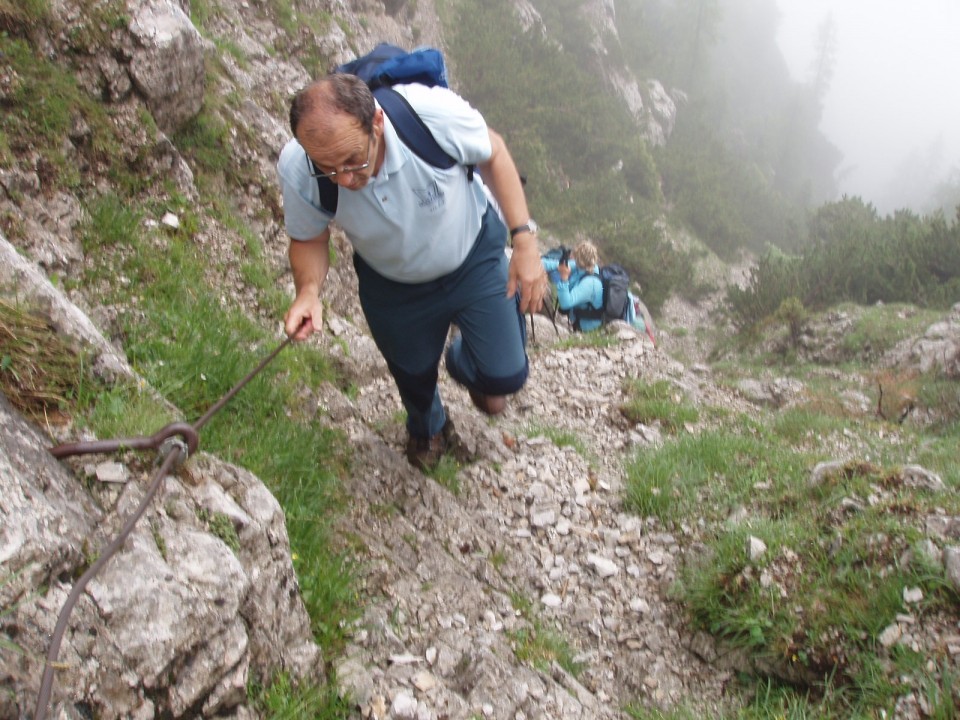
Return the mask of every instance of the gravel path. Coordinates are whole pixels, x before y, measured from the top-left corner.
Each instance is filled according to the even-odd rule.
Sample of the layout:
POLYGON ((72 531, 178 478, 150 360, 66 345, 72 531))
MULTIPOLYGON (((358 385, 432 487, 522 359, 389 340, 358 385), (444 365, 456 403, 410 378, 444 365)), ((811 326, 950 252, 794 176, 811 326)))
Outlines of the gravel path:
POLYGON ((333 422, 348 433, 358 461, 349 491, 356 502, 342 532, 357 543, 365 613, 339 666, 340 681, 351 690, 364 718, 621 718, 628 703, 664 707, 692 701, 699 709, 718 705, 731 671, 717 668, 712 640, 691 631, 667 594, 692 537, 677 536, 624 510, 625 461, 661 442, 658 428, 630 425, 620 412, 626 378, 668 379, 702 402, 738 404, 737 398, 723 397, 702 375, 689 371, 629 327, 620 326, 616 345, 604 348, 557 348, 555 330, 546 318, 536 318, 540 346, 531 349, 531 379, 503 416, 489 421, 472 408, 466 393, 442 374, 441 390, 462 439, 475 459, 458 472, 452 491, 408 466, 402 454, 404 436, 395 389, 364 333, 341 317, 329 321, 357 374, 368 378, 352 403, 331 387, 322 392, 320 403, 333 422), (567 670, 549 652, 536 656, 544 643, 557 645, 567 670))

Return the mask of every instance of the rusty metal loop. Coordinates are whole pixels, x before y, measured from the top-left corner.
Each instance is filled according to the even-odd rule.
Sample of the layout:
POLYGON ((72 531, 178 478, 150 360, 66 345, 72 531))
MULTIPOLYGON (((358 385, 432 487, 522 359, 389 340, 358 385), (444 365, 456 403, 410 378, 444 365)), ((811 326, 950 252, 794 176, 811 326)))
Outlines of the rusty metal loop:
POLYGON ((169 438, 179 435, 185 442, 190 455, 196 451, 199 445, 199 436, 193 426, 185 422, 177 421, 165 426, 152 435, 138 437, 77 442, 58 445, 50 449, 50 453, 55 457, 60 458, 75 455, 97 453, 106 453, 129 449, 136 450, 144 450, 148 449, 159 450, 162 443, 169 438))
POLYGON ((59 648, 71 613, 89 581, 121 547, 159 490, 166 474, 180 461, 185 459, 185 450, 193 454, 199 446, 199 430, 256 375, 294 340, 291 334, 193 424, 180 421, 171 423, 149 436, 61 444, 50 449, 51 454, 58 458, 81 454, 113 452, 124 449, 156 449, 164 458, 137 510, 128 518, 119 534, 104 550, 97 559, 74 585, 61 610, 51 641, 39 692, 34 719, 44 720, 50 702, 59 648), (184 441, 170 440, 178 436, 184 441))

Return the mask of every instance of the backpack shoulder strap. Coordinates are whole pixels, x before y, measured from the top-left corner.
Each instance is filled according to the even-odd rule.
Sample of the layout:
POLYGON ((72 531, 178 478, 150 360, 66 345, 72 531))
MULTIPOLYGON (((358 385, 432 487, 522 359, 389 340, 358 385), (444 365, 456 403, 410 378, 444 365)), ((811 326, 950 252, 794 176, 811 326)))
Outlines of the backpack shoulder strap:
POLYGON ((335 215, 337 210, 339 190, 338 186, 330 179, 326 177, 318 177, 317 180, 319 191, 320 206, 330 215, 335 215))
POLYGON ((373 94, 390 119, 401 141, 424 161, 438 168, 445 169, 452 167, 456 164, 456 160, 446 153, 439 145, 430 130, 405 97, 388 85, 376 89, 373 94))
POLYGON ((592 277, 600 282, 602 290, 602 295, 601 306, 595 309, 589 302, 582 308, 577 308, 576 312, 578 316, 587 319, 599 319, 603 317, 606 299, 607 289, 601 277, 595 273, 583 274, 577 284, 592 277))

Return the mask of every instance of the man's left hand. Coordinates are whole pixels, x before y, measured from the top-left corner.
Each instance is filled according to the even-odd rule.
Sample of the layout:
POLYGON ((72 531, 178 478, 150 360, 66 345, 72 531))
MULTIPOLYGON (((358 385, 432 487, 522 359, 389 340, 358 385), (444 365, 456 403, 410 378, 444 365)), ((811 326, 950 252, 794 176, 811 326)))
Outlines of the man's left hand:
POLYGON ((520 295, 520 311, 524 314, 528 312, 537 312, 542 308, 548 282, 538 251, 535 236, 529 236, 523 243, 519 242, 515 243, 509 267, 507 290, 507 297, 513 297, 519 289, 520 295))

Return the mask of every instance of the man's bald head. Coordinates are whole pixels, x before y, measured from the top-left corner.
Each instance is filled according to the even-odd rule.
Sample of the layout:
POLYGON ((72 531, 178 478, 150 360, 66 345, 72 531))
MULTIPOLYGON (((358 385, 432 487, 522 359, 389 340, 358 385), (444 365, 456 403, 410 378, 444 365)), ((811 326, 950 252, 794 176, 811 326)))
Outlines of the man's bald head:
POLYGON ((333 73, 310 84, 297 93, 291 102, 290 113, 290 126, 295 137, 302 140, 301 132, 306 136, 324 136, 343 124, 346 116, 356 121, 364 132, 371 133, 376 109, 372 93, 364 81, 353 75, 342 73, 333 73))

